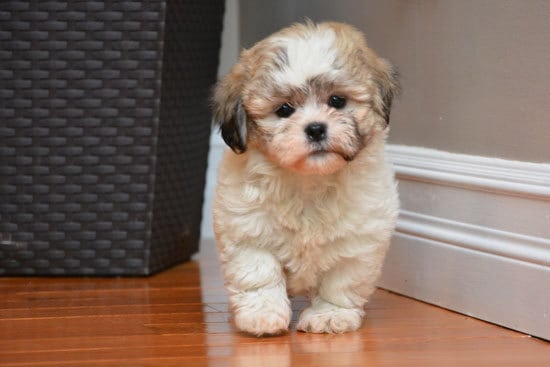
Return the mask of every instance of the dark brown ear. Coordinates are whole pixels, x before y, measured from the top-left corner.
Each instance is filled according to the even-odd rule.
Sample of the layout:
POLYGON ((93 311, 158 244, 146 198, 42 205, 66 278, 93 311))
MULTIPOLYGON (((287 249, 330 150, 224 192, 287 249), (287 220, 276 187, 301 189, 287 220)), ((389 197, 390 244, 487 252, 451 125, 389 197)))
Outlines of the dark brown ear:
POLYGON ((400 90, 400 87, 398 79, 398 73, 394 67, 390 63, 385 60, 380 60, 380 64, 376 74, 376 81, 379 90, 382 103, 381 110, 382 116, 386 122, 388 125, 390 121, 390 113, 393 100, 395 96, 399 94, 400 90))
POLYGON ((213 124, 220 127, 221 135, 225 142, 235 153, 240 154, 245 152, 247 148, 247 114, 242 104, 241 97, 245 76, 244 68, 239 63, 232 68, 234 69, 216 84, 212 98, 213 116, 213 124))
POLYGON ((247 117, 241 102, 239 100, 233 109, 233 113, 222 121, 214 122, 220 126, 221 135, 225 142, 235 153, 240 154, 245 152, 247 148, 247 117))

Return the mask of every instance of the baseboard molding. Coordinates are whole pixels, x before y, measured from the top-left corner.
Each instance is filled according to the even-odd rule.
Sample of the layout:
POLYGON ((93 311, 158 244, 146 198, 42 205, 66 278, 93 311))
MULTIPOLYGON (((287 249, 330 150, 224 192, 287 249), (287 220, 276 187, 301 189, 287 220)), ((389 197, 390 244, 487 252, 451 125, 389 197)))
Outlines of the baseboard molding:
POLYGON ((414 147, 390 146, 388 150, 394 163, 403 205, 380 285, 387 289, 472 316, 546 339, 550 339, 550 212, 548 208, 550 199, 550 165, 508 161, 484 157, 461 155, 414 147))
POLYGON ((400 179, 419 181, 462 188, 469 190, 487 191, 503 195, 511 195, 550 201, 550 164, 544 164, 504 160, 500 159, 452 153, 424 148, 398 145, 389 145, 387 150, 391 156, 395 166, 396 174, 400 179))
POLYGON ((520 261, 535 265, 550 267, 550 239, 531 236, 508 232, 456 221, 438 218, 405 210, 401 210, 396 230, 399 233, 422 239, 433 240, 448 246, 458 247, 501 257, 512 260, 520 261))

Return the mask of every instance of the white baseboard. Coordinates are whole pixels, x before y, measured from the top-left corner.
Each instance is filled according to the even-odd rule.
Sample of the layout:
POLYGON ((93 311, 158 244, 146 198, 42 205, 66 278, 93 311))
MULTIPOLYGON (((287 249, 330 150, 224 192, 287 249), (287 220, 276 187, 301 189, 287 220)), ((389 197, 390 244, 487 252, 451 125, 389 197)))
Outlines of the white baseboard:
POLYGON ((550 164, 545 164, 506 160, 486 157, 458 154, 423 148, 398 145, 391 145, 387 148, 395 165, 396 173, 401 179, 420 181, 457 187, 470 190, 487 191, 507 195, 513 195, 528 198, 550 201, 550 164))
POLYGON ((450 246, 459 247, 502 257, 545 267, 550 267, 550 239, 530 236, 488 228, 471 224, 438 218, 405 210, 401 210, 396 232, 418 238, 436 241, 450 246))
POLYGON ((213 239, 214 237, 212 218, 212 204, 217 177, 218 167, 226 147, 218 133, 215 130, 211 136, 206 179, 206 183, 204 195, 204 200, 202 212, 201 233, 201 237, 204 238, 213 239))
POLYGON ((393 160, 400 187, 402 210, 380 284, 384 288, 485 320, 550 340, 550 165, 508 161, 490 158, 455 154, 427 149, 403 146, 390 146, 388 150, 393 160))

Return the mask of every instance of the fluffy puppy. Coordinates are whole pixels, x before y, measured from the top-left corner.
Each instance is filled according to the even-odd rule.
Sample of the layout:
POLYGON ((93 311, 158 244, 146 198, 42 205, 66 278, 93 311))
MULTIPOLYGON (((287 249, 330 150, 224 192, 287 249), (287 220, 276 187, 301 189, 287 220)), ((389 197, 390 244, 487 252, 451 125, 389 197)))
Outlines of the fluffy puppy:
POLYGON ((213 212, 216 238, 235 324, 240 330, 257 335, 282 333, 288 330, 291 317, 289 295, 306 294, 312 302, 299 316, 297 330, 318 333, 340 333, 355 330, 360 327, 367 298, 375 288, 398 212, 398 197, 392 168, 384 156, 384 144, 387 136, 391 101, 398 87, 395 74, 389 63, 370 50, 363 35, 351 26, 338 23, 308 23, 285 28, 244 51, 237 65, 216 85, 213 96, 213 115, 230 150, 225 153, 220 167, 213 212))

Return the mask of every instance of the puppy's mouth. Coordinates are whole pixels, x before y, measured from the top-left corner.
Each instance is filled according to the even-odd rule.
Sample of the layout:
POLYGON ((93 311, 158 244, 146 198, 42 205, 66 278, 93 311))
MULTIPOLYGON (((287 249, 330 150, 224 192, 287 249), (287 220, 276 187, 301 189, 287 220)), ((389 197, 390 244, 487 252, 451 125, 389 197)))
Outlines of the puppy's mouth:
POLYGON ((343 168, 348 163, 354 159, 356 153, 352 151, 346 151, 345 147, 341 147, 335 144, 334 145, 326 144, 310 144, 308 150, 291 164, 285 166, 298 173, 307 174, 326 175, 331 174, 343 168))
POLYGON ((354 155, 347 154, 343 152, 335 150, 322 148, 317 148, 310 152, 308 155, 309 158, 318 159, 324 159, 330 156, 331 155, 337 155, 344 159, 345 161, 350 162, 355 158, 354 155))

